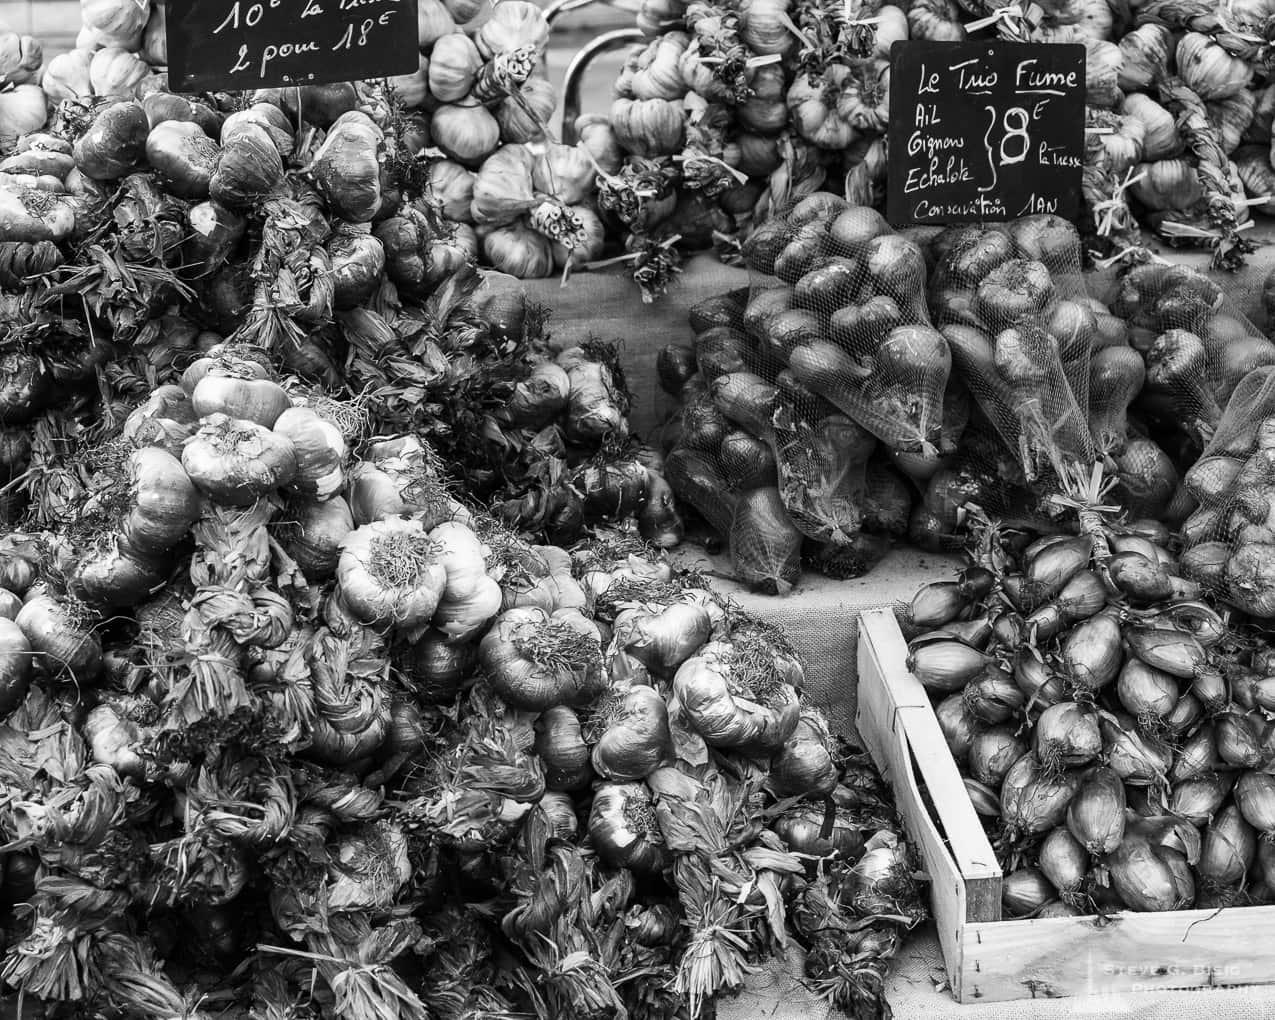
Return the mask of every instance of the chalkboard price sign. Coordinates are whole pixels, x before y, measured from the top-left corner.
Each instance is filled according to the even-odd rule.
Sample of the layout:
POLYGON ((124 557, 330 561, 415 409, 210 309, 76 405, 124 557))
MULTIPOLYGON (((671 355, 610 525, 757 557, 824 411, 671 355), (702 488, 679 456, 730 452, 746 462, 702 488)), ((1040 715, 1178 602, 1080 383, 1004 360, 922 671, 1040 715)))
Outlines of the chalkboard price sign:
POLYGON ((168 8, 167 31, 170 82, 179 91, 241 90, 368 79, 414 73, 419 68, 417 0, 172 0, 168 8))
POLYGON ((987 42, 946 43, 921 41, 896 43, 891 51, 890 120, 888 129, 887 216, 892 224, 1004 221, 1031 214, 1052 213, 1071 219, 1079 215, 1084 147, 1085 87, 1085 50, 1082 45, 987 42))

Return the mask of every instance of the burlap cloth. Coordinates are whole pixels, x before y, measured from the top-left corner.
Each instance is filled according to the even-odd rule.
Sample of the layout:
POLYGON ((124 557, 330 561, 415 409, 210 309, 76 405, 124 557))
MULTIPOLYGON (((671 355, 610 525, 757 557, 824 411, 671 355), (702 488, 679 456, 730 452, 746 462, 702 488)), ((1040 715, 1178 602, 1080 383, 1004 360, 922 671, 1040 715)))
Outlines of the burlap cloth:
MULTIPOLYGON (((889 607, 909 598, 921 583, 949 574, 954 559, 897 549, 866 578, 837 583, 808 573, 794 592, 782 598, 752 595, 729 580, 729 561, 686 545, 676 553, 678 561, 711 573, 714 585, 754 614, 785 628, 806 663, 807 695, 828 715, 837 732, 854 735, 858 616, 864 609, 889 607)), ((655 358, 665 343, 691 343, 685 311, 697 301, 748 284, 747 273, 702 257, 693 259, 667 297, 653 305, 642 305, 634 285, 619 274, 579 275, 564 288, 547 281, 526 281, 530 297, 554 311, 549 323, 559 346, 593 337, 623 337, 622 359, 634 400, 630 418, 638 435, 653 437, 675 405, 656 385, 655 358)), ((1021 1018, 1105 1020, 1275 1020, 1275 988, 1259 987, 1148 991, 1131 994, 959 1005, 947 991, 940 948, 932 929, 924 927, 907 939, 889 979, 888 999, 897 1020, 1017 1020, 1021 1018)), ((719 1004, 718 1020, 846 1020, 803 987, 801 951, 793 946, 785 959, 752 976, 744 993, 719 1004)), ((1217 276, 1240 311, 1262 325, 1260 298, 1265 275, 1275 261, 1275 247, 1259 251, 1248 268, 1233 276, 1217 276)), ((1105 299, 1112 288, 1112 273, 1089 275, 1089 291, 1105 299)), ((1207 255, 1176 255, 1172 258, 1204 268, 1207 255)), ((1262 234, 1271 235, 1270 225, 1263 223, 1262 234)))

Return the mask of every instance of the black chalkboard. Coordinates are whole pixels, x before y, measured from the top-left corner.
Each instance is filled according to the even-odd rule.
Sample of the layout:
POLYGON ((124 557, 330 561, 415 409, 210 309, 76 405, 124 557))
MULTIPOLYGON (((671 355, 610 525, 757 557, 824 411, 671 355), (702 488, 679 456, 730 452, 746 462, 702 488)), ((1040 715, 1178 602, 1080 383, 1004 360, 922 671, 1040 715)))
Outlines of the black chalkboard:
POLYGON ((419 68, 417 0, 170 0, 167 18, 170 87, 182 91, 246 90, 281 86, 351 81, 413 73, 419 68))
POLYGON ((892 225, 1002 221, 1037 213, 1053 213, 1072 220, 1080 214, 1085 130, 1085 50, 1082 45, 992 42, 950 43, 921 41, 895 43, 891 52, 890 111, 887 170, 887 216, 892 225))

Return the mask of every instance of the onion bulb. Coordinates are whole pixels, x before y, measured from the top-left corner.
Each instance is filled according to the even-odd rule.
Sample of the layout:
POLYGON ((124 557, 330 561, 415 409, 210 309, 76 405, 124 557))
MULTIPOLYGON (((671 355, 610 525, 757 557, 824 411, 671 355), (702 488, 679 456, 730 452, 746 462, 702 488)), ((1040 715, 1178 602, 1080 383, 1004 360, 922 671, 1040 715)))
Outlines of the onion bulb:
POLYGON ((936 707, 935 712, 946 742, 953 757, 958 761, 967 760, 979 723, 966 703, 963 693, 957 692, 943 699, 936 707))
POLYGON ((1130 551, 1114 553, 1108 561, 1108 573, 1114 585, 1134 604, 1145 604, 1166 600, 1172 595, 1173 589, 1170 577, 1158 562, 1139 553, 1130 551))
POLYGON ((1216 732, 1212 723, 1205 723, 1181 744, 1177 752, 1170 774, 1170 779, 1175 782, 1224 769, 1225 765, 1217 749, 1216 732))
POLYGON ((1173 711, 1162 720, 1164 725, 1171 734, 1179 735, 1189 732, 1205 715, 1204 707, 1197 697, 1188 691, 1179 700, 1173 711))
MULTIPOLYGON (((738 749, 741 753, 773 755, 795 731, 800 712, 797 694, 793 687, 776 676, 778 669, 768 668, 764 660, 767 653, 761 652, 761 663, 753 641, 740 645, 732 641, 709 643, 677 670, 673 682, 674 693, 695 730, 712 746, 738 749)), ((771 661, 777 667, 772 650, 771 661)))
POLYGON ((1220 669, 1208 663, 1196 669, 1191 685, 1191 691, 1199 700, 1207 713, 1218 713, 1226 704, 1230 696, 1230 692, 1227 682, 1220 669))
POLYGON ((361 622, 371 625, 389 625, 409 629, 426 624, 434 614, 447 582, 447 571, 440 559, 440 550, 419 521, 400 518, 390 518, 356 528, 342 540, 336 574, 343 602, 361 622))
POLYGON ((1218 612, 1211 607, 1199 601, 1178 601, 1162 610, 1156 618, 1155 625, 1159 627, 1169 627, 1186 633, 1194 637, 1201 647, 1207 649, 1215 646, 1229 633, 1227 625, 1218 612))
POLYGON ((1046 708, 1037 720, 1033 735, 1036 756, 1045 771, 1054 771, 1086 764, 1094 760, 1102 751, 1103 745, 1097 713, 1093 708, 1075 702, 1067 701, 1046 708))
POLYGON ((535 751, 543 764, 547 789, 557 791, 571 791, 585 788, 593 777, 590 761, 590 750, 583 736, 579 717, 573 709, 564 705, 550 707, 537 718, 535 725, 535 751))
POLYGON ((1100 577, 1092 570, 1083 570, 1074 575, 1058 594, 1052 604, 1059 609, 1064 623, 1073 624, 1097 614, 1107 605, 1107 591, 1100 577))
POLYGON ((91 684, 99 675, 102 665, 102 647, 92 628, 75 611, 46 594, 39 594, 27 601, 17 616, 15 623, 29 643, 37 665, 50 676, 67 679, 81 687, 91 684))
POLYGON ((1262 729, 1265 719, 1256 713, 1241 713, 1234 711, 1225 711, 1216 716, 1214 720, 1215 739, 1218 755, 1227 765, 1237 768, 1254 768, 1262 764, 1262 729))
POLYGON ((643 784, 602 783, 596 790, 588 822, 589 837, 594 848, 603 859, 616 866, 629 868, 640 873, 655 873, 663 868, 666 858, 664 840, 659 827, 650 793, 643 784))
POLYGON ((950 622, 932 633, 954 639, 979 650, 985 649, 992 635, 992 618, 986 614, 970 620, 950 622))
POLYGON ((26 697, 33 664, 33 652, 31 644, 18 624, 7 618, 0 618, 0 719, 8 716, 26 697))
POLYGON ((867 837, 862 825, 856 823, 852 814, 847 811, 814 804, 804 803, 795 805, 775 819, 771 826, 792 852, 824 857, 835 851, 842 860, 854 862, 861 856, 867 837))
POLYGON ((1236 885, 1244 879, 1254 859, 1257 848, 1257 838, 1253 828, 1245 819, 1236 804, 1229 804, 1219 812, 1205 828, 1200 858, 1196 866, 1200 876, 1219 886, 1236 885))
POLYGON ((976 677, 991 661, 982 653, 962 643, 951 640, 934 640, 914 643, 907 661, 908 668, 922 685, 933 691, 947 693, 959 690, 976 677))
POLYGON ((595 710, 591 725, 594 729, 591 760, 594 769, 603 777, 620 782, 638 782, 671 760, 673 748, 666 703, 659 693, 649 686, 635 685, 625 690, 613 690, 605 693, 595 710))
POLYGON ((972 740, 969 755, 970 774, 978 781, 990 787, 999 788, 1006 776, 1018 761, 1027 755, 1027 749, 1024 743, 1016 736, 1012 727, 1002 725, 989 728, 976 734, 972 740))
POLYGON ((530 711, 543 711, 555 705, 581 703, 596 693, 602 681, 602 663, 600 639, 596 626, 577 613, 555 613, 553 617, 536 607, 520 607, 504 611, 479 644, 479 658, 494 691, 510 705, 530 711))
POLYGON ((1233 774, 1224 772, 1198 774, 1175 783, 1170 793, 1169 808, 1174 814, 1184 818, 1197 825, 1204 825, 1221 805, 1234 786, 1233 774))
POLYGON ((965 777, 963 781, 966 791, 975 810, 980 816, 991 818, 999 817, 1000 813, 999 797, 995 789, 970 777, 965 777))
POLYGON ((1135 658, 1129 658, 1122 667, 1117 682, 1117 694, 1122 705, 1143 726, 1157 724, 1173 711, 1178 702, 1180 694, 1177 680, 1169 674, 1150 666, 1135 658))
POLYGON ((708 641, 712 631, 712 618, 703 606, 677 601, 667 606, 639 607, 622 611, 615 619, 615 636, 618 646, 658 675, 670 675, 708 641))
POLYGON ((838 771, 830 750, 832 742, 826 723, 821 716, 812 711, 805 711, 802 715, 793 734, 772 760, 767 783, 777 797, 801 796, 812 798, 829 796, 838 784, 838 771))
POLYGON ((441 705, 453 701, 463 682, 477 663, 476 649, 471 645, 454 643, 442 632, 431 628, 414 642, 406 658, 405 667, 415 683, 416 691, 427 703, 441 705))
POLYGON ((1017 685, 1027 698, 1029 710, 1051 706, 1064 700, 1066 696, 1065 685, 1062 677, 1052 670, 1034 648, 1025 644, 1018 647, 1015 657, 1013 675, 1017 685))
POLYGON ((1099 690, 1116 678, 1123 661, 1120 626, 1116 618, 1109 612, 1103 612, 1080 623, 1070 631, 1062 641, 1061 655, 1065 677, 1075 689, 1092 692, 1099 690))
POLYGON ((1101 712, 1099 722, 1108 764, 1129 785, 1150 785, 1164 781, 1173 762, 1172 748, 1162 740, 1138 732, 1130 717, 1101 712))
POLYGON ((1067 809, 1080 783, 1080 775, 1073 771, 1048 776, 1033 755, 1027 754, 1020 758, 1005 777, 1001 791, 1002 817, 1008 831, 1016 837, 1026 837, 1041 834, 1061 824, 1065 818, 1067 809))
POLYGON ((983 723, 992 724, 1006 722, 1024 706, 1026 699, 1009 672, 994 664, 989 666, 964 689, 963 696, 972 714, 983 723))
POLYGON ((1175 850, 1154 844, 1142 834, 1129 834, 1107 861, 1113 888, 1127 908, 1136 911, 1170 911, 1188 908, 1195 899, 1195 887, 1190 868, 1184 855, 1175 850))
POLYGON ((1087 536, 1051 541, 1037 552, 1029 548, 1027 553, 1028 559, 1024 573, 1027 585, 1037 604, 1053 599, 1075 575, 1087 565, 1092 551, 1092 541, 1087 536))
POLYGON ((893 831, 881 830, 868 840, 863 854, 846 875, 841 891, 842 901, 859 916, 906 913, 905 903, 912 895, 912 867, 910 863, 908 846, 893 831))
POLYGON ((1050 831, 1041 843, 1039 854, 1040 871, 1061 894, 1077 893, 1082 887, 1089 870, 1089 853, 1068 828, 1060 826, 1050 831))
POLYGON ((933 630, 955 621, 969 603, 964 587, 960 581, 937 581, 921 586, 901 615, 905 624, 917 630, 933 630))
POLYGON ((1242 773, 1236 782, 1234 790, 1235 800, 1244 819, 1264 836, 1275 833, 1275 777, 1265 773, 1250 770, 1242 773))
POLYGON ((1075 838, 1091 855, 1102 856, 1115 850, 1124 837, 1126 800, 1123 780, 1109 768, 1097 768, 1086 776, 1067 811, 1067 828, 1075 838))
POLYGON ((1020 918, 1032 915, 1057 896, 1057 891, 1052 884, 1039 869, 1029 867, 1014 871, 1004 876, 1002 886, 1002 905, 1007 916, 1020 918))
POLYGON ((1205 650, 1194 636, 1177 629, 1138 625, 1127 628, 1124 636, 1134 654, 1144 663, 1167 672, 1176 677, 1189 680, 1193 678, 1197 669, 1207 663, 1205 650))

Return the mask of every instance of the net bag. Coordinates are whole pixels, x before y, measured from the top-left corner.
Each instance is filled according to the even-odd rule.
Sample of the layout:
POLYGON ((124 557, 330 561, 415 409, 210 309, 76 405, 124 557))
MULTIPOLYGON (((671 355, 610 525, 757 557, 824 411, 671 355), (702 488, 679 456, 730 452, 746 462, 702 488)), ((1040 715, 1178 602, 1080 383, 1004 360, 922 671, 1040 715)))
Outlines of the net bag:
POLYGON ((735 579, 753 590, 769 594, 785 594, 795 587, 801 576, 803 535, 793 526, 775 484, 761 484, 749 489, 743 489, 729 483, 714 453, 678 445, 667 456, 665 463, 666 477, 676 494, 694 509, 728 545, 735 579))
POLYGON ((798 384, 874 434, 912 477, 928 477, 937 467, 942 454, 943 397, 952 365, 948 345, 930 321, 925 299, 926 273, 924 253, 916 243, 894 232, 876 211, 823 193, 808 197, 760 227, 744 248, 753 281, 744 325, 777 369, 787 369, 798 384))
POLYGON ((930 290, 930 308, 950 346, 958 373, 989 421, 1017 457, 1026 482, 1043 492, 1062 491, 1070 462, 1092 463, 1096 455, 1083 408, 1088 407, 1089 367, 1097 332, 1095 310, 1089 305, 1080 274, 1079 238, 1071 224, 1057 217, 1039 215, 992 228, 965 227, 944 231, 934 239, 935 270, 930 290))
MULTIPOLYGON (((830 576, 858 576, 876 563, 888 548, 888 536, 904 533, 912 496, 900 468, 921 479, 934 472, 944 447, 943 394, 951 364, 944 340, 930 325, 924 304, 924 256, 916 245, 891 231, 878 214, 827 193, 801 200, 757 231, 745 249, 753 277, 744 308, 710 304, 693 314, 695 365, 700 383, 723 422, 725 440, 721 465, 729 485, 747 485, 750 461, 766 449, 775 487, 790 521, 807 541, 808 559, 830 576)), ((702 407, 689 412, 693 420, 703 419, 702 407)))
POLYGON ((782 594, 798 582, 803 559, 833 576, 856 576, 869 570, 888 550, 888 536, 905 532, 912 497, 906 482, 891 464, 874 457, 876 439, 849 417, 799 387, 791 375, 770 362, 755 337, 741 327, 747 294, 734 294, 704 302, 691 310, 690 319, 696 334, 693 346, 670 345, 659 359, 661 385, 683 402, 664 436, 667 478, 673 490, 729 545, 735 578, 757 590, 782 594), (798 412, 798 403, 817 411, 807 416, 798 412))
POLYGON ((1202 456, 1184 475, 1182 500, 1195 507, 1180 528, 1184 549, 1181 559, 1182 574, 1246 613, 1265 619, 1275 618, 1275 365, 1255 368, 1237 384, 1202 456))
POLYGON ((1127 321, 1131 346, 1143 354, 1146 364, 1146 387, 1136 406, 1150 429, 1160 437, 1182 467, 1190 466, 1208 446, 1226 407, 1241 380, 1258 366, 1275 364, 1275 347, 1238 309, 1215 281, 1191 267, 1154 262, 1133 267, 1121 280, 1111 302, 1113 311, 1127 321))

